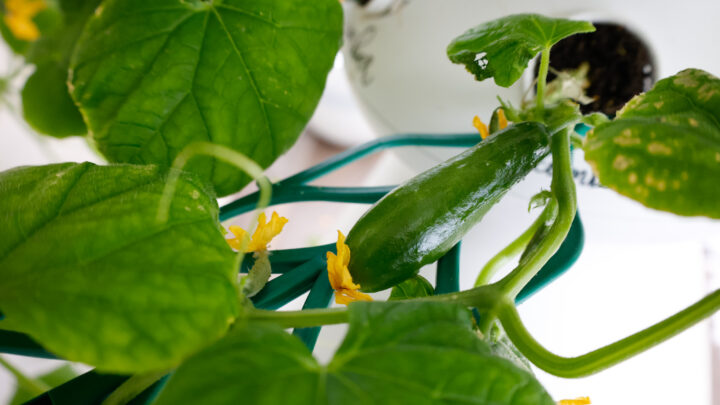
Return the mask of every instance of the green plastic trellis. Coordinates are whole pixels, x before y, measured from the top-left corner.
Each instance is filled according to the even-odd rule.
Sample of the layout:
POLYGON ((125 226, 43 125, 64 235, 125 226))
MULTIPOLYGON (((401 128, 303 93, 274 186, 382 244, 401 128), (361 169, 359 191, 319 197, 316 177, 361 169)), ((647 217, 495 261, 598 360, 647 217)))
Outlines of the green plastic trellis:
MULTIPOLYGON (((379 139, 341 153, 317 165, 272 185, 272 197, 270 205, 306 201, 322 201, 372 204, 389 192, 395 186, 367 187, 328 187, 308 185, 312 181, 365 156, 384 149, 405 146, 470 147, 481 141, 477 134, 457 134, 453 135, 404 135, 379 139)), ((305 293, 310 291, 302 308, 324 308, 330 304, 333 292, 328 279, 326 267, 326 251, 335 252, 335 243, 321 246, 272 251, 270 257, 273 273, 281 274, 269 282, 252 300, 256 307, 266 309, 277 309, 305 293)), ((77 405, 98 405, 105 397, 126 380, 128 376, 108 375, 90 371, 28 402, 28 404, 77 405)), ((523 301, 567 270, 578 258, 584 244, 584 234, 581 219, 577 215, 568 236, 557 252, 518 296, 518 302, 523 301)), ((436 294, 459 291, 459 269, 460 243, 437 262, 436 294)), ((0 352, 44 358, 57 358, 27 336, 16 332, 0 330, 0 352)), ((259 196, 257 191, 220 208, 220 220, 224 221, 254 209, 259 196)), ((314 348, 321 327, 294 329, 293 334, 299 337, 310 349, 314 348)), ((150 403, 165 382, 163 378, 130 403, 137 405, 150 403)), ((254 261, 250 255, 246 255, 239 271, 246 273, 254 261)))

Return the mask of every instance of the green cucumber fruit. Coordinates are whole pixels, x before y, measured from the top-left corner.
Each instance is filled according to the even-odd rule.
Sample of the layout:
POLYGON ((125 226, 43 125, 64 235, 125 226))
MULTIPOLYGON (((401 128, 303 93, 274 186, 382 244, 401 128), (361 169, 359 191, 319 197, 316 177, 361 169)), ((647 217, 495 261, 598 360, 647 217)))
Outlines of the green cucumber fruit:
POLYGON ((383 197, 362 216, 349 233, 346 242, 351 250, 349 269, 355 283, 360 284, 363 291, 373 292, 391 287, 417 274, 420 268, 439 259, 457 243, 513 185, 526 176, 549 152, 549 133, 544 125, 532 121, 511 126, 492 135, 482 142, 445 162, 418 175, 383 197))

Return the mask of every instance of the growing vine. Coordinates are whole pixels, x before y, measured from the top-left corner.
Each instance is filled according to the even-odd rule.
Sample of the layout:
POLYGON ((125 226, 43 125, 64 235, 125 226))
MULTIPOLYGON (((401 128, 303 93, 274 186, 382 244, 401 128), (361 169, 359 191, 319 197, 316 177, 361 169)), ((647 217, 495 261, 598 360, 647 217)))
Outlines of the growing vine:
MULTIPOLYGON (((319 259, 310 260, 307 269, 321 274, 340 307, 275 312, 255 305, 269 284, 273 255, 267 245, 288 220, 259 211, 283 201, 282 186, 328 198, 358 190, 310 188, 304 183, 341 164, 342 156, 273 185, 262 171, 291 146, 311 116, 340 43, 342 12, 336 0, 154 0, 5 0, 0 31, 13 51, 36 68, 22 91, 24 117, 37 131, 53 136, 86 135, 111 164, 71 163, 20 167, 0 173, 0 332, 27 335, 53 355, 130 377, 98 400, 111 405, 143 400, 151 404, 318 403, 436 404, 457 401, 506 405, 556 404, 528 368, 528 362, 554 375, 573 378, 599 372, 680 333, 720 309, 720 292, 715 292, 659 323, 587 354, 570 358, 547 351, 525 328, 516 309, 516 299, 566 241, 578 209, 571 164, 571 147, 580 147, 603 184, 650 207, 686 216, 720 217, 717 182, 720 177, 720 79, 699 69, 687 69, 657 83, 653 89, 634 98, 611 119, 600 114, 582 115, 576 101, 554 92, 547 80, 551 47, 564 38, 593 31, 592 23, 525 14, 513 15, 472 27, 449 44, 446 54, 480 80, 493 78, 497 85, 508 87, 521 77, 531 60, 540 56, 534 102, 516 107, 502 99, 487 126, 476 116, 479 134, 462 153, 393 189, 374 188, 371 198, 382 197, 319 259), (474 288, 445 294, 417 274, 421 267, 444 258, 507 192, 550 154, 553 176, 548 190, 539 190, 532 203, 544 208, 530 227, 480 269, 474 288), (304 342, 284 330, 348 323, 348 333, 328 364, 318 363, 304 342), (229 204, 225 212, 249 205, 258 207, 259 222, 254 234, 233 227, 226 238, 216 197, 238 191, 254 178, 260 191, 229 204), (390 302, 374 302, 368 293, 393 288, 390 302), (502 265, 517 259, 516 267, 493 282, 502 265), (574 132, 579 123, 592 127, 584 139, 574 132), (51 102, 37 102, 52 92, 51 102)), ((31 379, 0 358, 27 392, 37 396, 60 383, 31 379)), ((417 137, 416 141, 432 144, 434 138, 417 137)), ((368 154, 375 144, 355 153, 368 154)))

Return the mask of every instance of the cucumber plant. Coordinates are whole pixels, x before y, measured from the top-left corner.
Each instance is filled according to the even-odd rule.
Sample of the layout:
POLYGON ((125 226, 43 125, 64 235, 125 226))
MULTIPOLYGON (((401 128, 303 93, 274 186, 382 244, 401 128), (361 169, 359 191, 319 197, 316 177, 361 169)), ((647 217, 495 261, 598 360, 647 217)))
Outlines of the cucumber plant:
MULTIPOLYGON (((719 219, 717 180, 720 176, 720 79, 693 68, 659 81, 651 91, 634 97, 613 119, 596 114, 583 117, 575 101, 546 91, 550 48, 562 38, 593 31, 592 23, 525 14, 509 16, 477 26, 453 40, 446 51, 451 61, 462 64, 479 80, 493 78, 499 86, 512 86, 539 53, 540 65, 534 102, 516 108, 503 101, 475 146, 396 188, 371 208, 327 256, 330 281, 344 302, 370 299, 356 289, 371 291, 393 288, 389 302, 352 302, 345 308, 272 311, 255 308, 249 299, 269 278, 267 242, 285 223, 273 216, 270 231, 258 230, 264 242, 252 241, 255 264, 247 279, 236 278, 248 243, 245 231, 234 230, 233 251, 224 238, 215 195, 231 194, 255 177, 262 188, 261 207, 267 206, 272 188, 261 171, 293 143, 313 111, 340 41, 341 9, 336 0, 154 0, 61 0, 50 4, 62 18, 49 32, 16 31, 19 23, 34 24, 37 12, 23 14, 21 5, 41 0, 6 0, 1 31, 12 48, 43 73, 43 46, 61 51, 51 62, 54 72, 68 72, 68 95, 73 102, 48 105, 47 115, 40 111, 36 92, 61 90, 64 74, 36 73, 41 86, 29 82, 24 93, 27 120, 36 128, 60 137, 82 127, 63 121, 75 107, 98 149, 112 165, 66 163, 13 169, 0 174, 0 329, 27 334, 52 353, 67 360, 83 362, 105 372, 132 375, 104 403, 127 403, 157 380, 171 373, 153 404, 315 404, 435 404, 453 402, 517 405, 555 404, 531 372, 528 364, 569 379, 602 371, 679 333, 720 309, 720 292, 715 292, 664 321, 587 354, 568 359, 548 351, 525 329, 514 304, 516 297, 561 246, 578 210, 570 161, 571 144, 581 148, 603 184, 656 210, 719 219), (553 156, 550 190, 539 190, 532 203, 545 206, 532 226, 484 267, 474 288, 436 295, 432 285, 416 274, 420 267, 441 258, 472 226, 481 226, 482 215, 547 155, 553 156), (346 323, 350 328, 330 363, 320 364, 301 341, 283 330, 346 323), (517 266, 495 282, 490 282, 500 263, 517 257, 517 266), (584 140, 573 132, 579 122, 593 127, 584 140)), ((45 384, 23 376, 23 395, 39 394, 45 384)))

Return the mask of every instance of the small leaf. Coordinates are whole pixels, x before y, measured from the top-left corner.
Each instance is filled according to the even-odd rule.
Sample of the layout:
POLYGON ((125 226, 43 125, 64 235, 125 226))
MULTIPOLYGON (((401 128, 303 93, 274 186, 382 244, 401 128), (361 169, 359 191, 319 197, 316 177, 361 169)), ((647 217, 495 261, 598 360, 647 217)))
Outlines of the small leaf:
POLYGON ((574 127, 577 123, 581 121, 583 117, 578 104, 568 99, 563 99, 556 103, 550 105, 546 105, 541 116, 538 116, 538 111, 534 108, 525 109, 512 112, 518 121, 534 121, 543 123, 548 129, 551 134, 556 133, 569 127, 574 127))
POLYGON ((23 116, 30 126, 40 133, 60 137, 85 134, 87 131, 81 115, 70 96, 66 82, 67 78, 67 68, 52 62, 37 66, 36 70, 26 83, 22 91, 23 116))
POLYGON ((17 168, 0 174, 0 227, 3 231, 0 246, 0 309, 5 315, 0 327, 27 333, 50 351, 69 360, 87 363, 106 371, 135 373, 173 367, 190 354, 222 336, 238 312, 236 256, 227 245, 219 229, 217 202, 206 191, 206 187, 192 176, 182 173, 170 211, 170 220, 166 223, 156 222, 157 208, 167 175, 156 167, 123 165, 113 166, 67 163, 46 166, 17 168))
POLYGON ((393 287, 390 295, 389 300, 399 300, 429 296, 434 295, 434 289, 430 282, 419 274, 410 278, 393 287))
POLYGON ((586 115, 582 117, 581 122, 591 127, 596 127, 602 124, 610 121, 610 119, 604 114, 600 112, 593 112, 593 113, 586 115))
POLYGON ((584 147, 586 160, 590 163, 602 184, 651 208, 688 216, 705 216, 720 219, 720 189, 717 184, 720 177, 720 80, 703 70, 689 69, 658 82, 653 89, 632 99, 617 115, 616 120, 600 125, 588 133, 584 147))
MULTIPOLYGON (((71 64, 72 94, 82 111, 100 151, 112 162, 169 165, 184 147, 195 141, 208 141, 227 146, 244 154, 266 168, 293 144, 309 120, 318 102, 341 41, 342 27, 342 10, 338 0, 235 0, 213 1, 189 0, 106 0, 98 13, 90 19, 78 44, 71 64)), ((218 194, 227 195, 240 189, 250 181, 249 177, 234 167, 206 156, 192 159, 186 167, 214 185, 218 194)))
POLYGON ((529 62, 541 51, 549 48, 562 39, 575 34, 591 32, 595 30, 592 24, 588 22, 546 17, 535 14, 515 14, 487 22, 467 31, 452 41, 447 49, 447 54, 452 62, 465 65, 467 70, 473 74, 480 81, 493 77, 497 85, 508 87, 521 77, 529 62))
POLYGON ((487 345, 472 332, 469 312, 465 308, 441 303, 355 303, 350 305, 350 329, 343 343, 328 366, 320 365, 300 340, 272 325, 254 324, 240 326, 216 344, 193 357, 178 368, 161 393, 155 405, 203 403, 209 405, 235 404, 239 403, 301 405, 321 403, 331 405, 367 404, 404 405, 463 403, 506 405, 551 405, 555 404, 533 376, 507 360, 492 355, 487 345))

